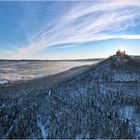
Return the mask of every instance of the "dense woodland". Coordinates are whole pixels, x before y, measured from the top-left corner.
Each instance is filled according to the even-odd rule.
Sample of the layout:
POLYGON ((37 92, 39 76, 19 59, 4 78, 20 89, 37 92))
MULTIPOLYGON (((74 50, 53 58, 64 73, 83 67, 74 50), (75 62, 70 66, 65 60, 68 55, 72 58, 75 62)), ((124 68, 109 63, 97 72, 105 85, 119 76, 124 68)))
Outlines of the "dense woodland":
POLYGON ((96 65, 87 66, 65 72, 51 77, 47 77, 43 79, 39 79, 35 81, 30 81, 23 83, 18 83, 11 85, 7 84, 0 87, 0 134, 0 138, 66 138, 78 139, 81 138, 102 138, 127 139, 140 138, 140 83, 139 79, 140 73, 140 62, 129 56, 124 57, 127 61, 124 63, 120 63, 117 56, 113 56, 96 65), (51 85, 47 84, 51 82, 53 83, 51 85), (69 72, 69 75, 65 74, 69 72))

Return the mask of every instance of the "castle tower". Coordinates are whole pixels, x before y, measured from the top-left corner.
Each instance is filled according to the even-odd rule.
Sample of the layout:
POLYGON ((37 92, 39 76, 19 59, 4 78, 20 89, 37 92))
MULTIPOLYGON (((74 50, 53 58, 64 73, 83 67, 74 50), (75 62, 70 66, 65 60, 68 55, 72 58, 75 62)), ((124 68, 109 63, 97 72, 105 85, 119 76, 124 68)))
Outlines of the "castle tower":
POLYGON ((121 56, 122 57, 126 55, 125 50, 121 51, 120 48, 116 53, 117 56, 121 56))

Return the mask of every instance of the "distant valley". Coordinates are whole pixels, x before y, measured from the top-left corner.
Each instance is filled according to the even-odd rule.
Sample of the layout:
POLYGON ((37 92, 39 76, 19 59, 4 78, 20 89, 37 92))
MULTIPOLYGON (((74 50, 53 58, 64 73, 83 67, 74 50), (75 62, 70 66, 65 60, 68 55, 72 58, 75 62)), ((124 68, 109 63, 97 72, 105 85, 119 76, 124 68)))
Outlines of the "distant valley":
POLYGON ((84 59, 82 60, 0 60, 0 84, 5 84, 5 83, 18 81, 25 80, 30 80, 36 78, 38 78, 55 74, 60 72, 65 71, 71 68, 79 66, 94 64, 99 62, 103 60, 104 59, 84 59))

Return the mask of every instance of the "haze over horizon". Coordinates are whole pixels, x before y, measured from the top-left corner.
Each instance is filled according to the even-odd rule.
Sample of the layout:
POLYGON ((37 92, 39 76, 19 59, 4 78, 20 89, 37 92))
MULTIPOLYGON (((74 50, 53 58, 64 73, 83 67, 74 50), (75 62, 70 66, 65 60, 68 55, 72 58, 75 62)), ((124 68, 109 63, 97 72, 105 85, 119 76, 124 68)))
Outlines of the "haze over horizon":
POLYGON ((118 0, 114 2, 113 0, 101 0, 99 1, 56 1, 6 1, 0 1, 0 59, 76 59, 99 58, 104 58, 109 56, 113 54, 120 48, 124 48, 127 54, 134 55, 140 55, 140 51, 139 47, 140 43, 140 0, 118 0))

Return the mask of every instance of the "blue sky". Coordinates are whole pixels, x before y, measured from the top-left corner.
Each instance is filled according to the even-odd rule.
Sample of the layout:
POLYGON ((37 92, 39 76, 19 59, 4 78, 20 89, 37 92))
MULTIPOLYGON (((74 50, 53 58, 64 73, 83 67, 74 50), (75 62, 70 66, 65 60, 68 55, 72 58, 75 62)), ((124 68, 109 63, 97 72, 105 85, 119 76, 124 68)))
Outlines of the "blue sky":
POLYGON ((136 55, 140 55, 140 0, 102 0, 96 1, 91 1, 34 1, 4 1, 0 1, 0 58, 3 59, 71 59, 92 58, 107 57, 115 53, 117 49, 121 48, 125 48, 128 54, 136 55))

